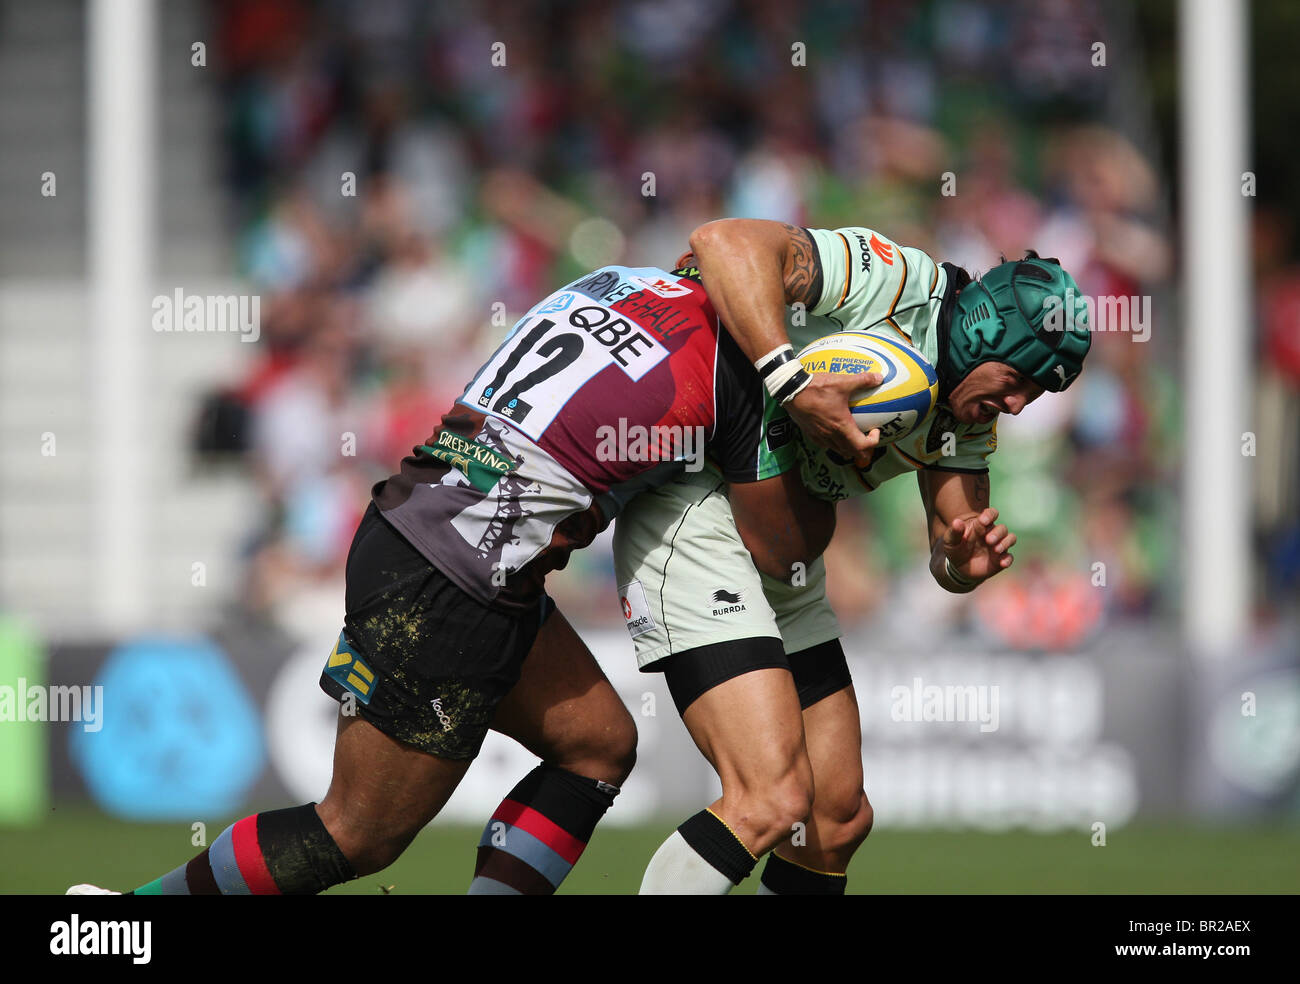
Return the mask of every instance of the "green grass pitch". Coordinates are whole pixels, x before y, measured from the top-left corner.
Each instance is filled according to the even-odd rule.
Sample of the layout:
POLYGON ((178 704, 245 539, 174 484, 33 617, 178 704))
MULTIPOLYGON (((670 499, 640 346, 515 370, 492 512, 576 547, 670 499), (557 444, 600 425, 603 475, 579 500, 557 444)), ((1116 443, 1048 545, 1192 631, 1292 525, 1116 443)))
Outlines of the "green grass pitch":
MULTIPOLYGON (((859 852, 850 870, 849 893, 1065 893, 1175 893, 1294 893, 1300 890, 1300 826, 1214 828, 1147 824, 1109 831, 1106 847, 1093 847, 1087 832, 1055 834, 954 832, 877 829, 859 852)), ((128 824, 87 808, 64 807, 51 811, 43 825, 23 828, 0 828, 0 893, 61 894, 71 883, 88 882, 121 890, 135 888, 195 855, 189 824, 128 824)), ((471 877, 478 828, 434 826, 423 832, 398 862, 385 871, 333 889, 329 894, 383 894, 463 893, 471 877)), ((585 854, 563 886, 560 894, 635 894, 646 862, 674 825, 670 819, 659 825, 628 829, 599 828, 585 854)), ((235 818, 207 822, 209 840, 235 818)), ((753 875, 735 894, 752 894, 758 883, 753 875)))

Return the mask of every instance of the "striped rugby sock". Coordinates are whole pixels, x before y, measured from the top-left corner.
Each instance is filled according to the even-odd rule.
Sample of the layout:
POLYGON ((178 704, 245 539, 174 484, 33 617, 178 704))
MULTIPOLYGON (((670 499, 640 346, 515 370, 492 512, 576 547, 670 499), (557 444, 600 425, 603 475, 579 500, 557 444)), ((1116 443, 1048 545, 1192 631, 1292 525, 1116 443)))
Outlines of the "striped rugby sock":
POLYGON ((210 895, 315 894, 356 876, 316 812, 314 802, 307 805, 245 817, 223 831, 207 849, 186 864, 135 890, 135 895, 210 895))
POLYGON ((619 787, 542 764, 518 783, 493 814, 485 828, 479 844, 475 874, 468 895, 505 894, 552 895, 586 847, 595 826, 615 799, 619 787))

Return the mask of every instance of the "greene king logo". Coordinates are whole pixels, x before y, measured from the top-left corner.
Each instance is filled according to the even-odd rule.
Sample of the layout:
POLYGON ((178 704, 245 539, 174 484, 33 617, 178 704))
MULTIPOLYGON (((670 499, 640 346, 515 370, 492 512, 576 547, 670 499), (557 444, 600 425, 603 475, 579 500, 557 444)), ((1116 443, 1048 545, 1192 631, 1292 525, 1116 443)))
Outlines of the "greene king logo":
POLYGON ((599 461, 653 462, 670 461, 686 461, 685 472, 699 472, 704 466, 705 427, 701 426, 659 425, 648 426, 637 424, 629 425, 627 419, 620 417, 617 428, 608 424, 597 427, 596 436, 598 440, 596 454, 599 461))
POLYGON ((19 677, 16 686, 0 685, 0 722, 80 722, 86 732, 99 732, 103 725, 103 686, 56 686, 28 685, 26 677, 19 677))
POLYGON ((435 446, 422 445, 421 450, 461 471, 479 491, 487 493, 492 490, 503 475, 518 467, 517 462, 499 454, 493 449, 476 441, 461 437, 445 429, 440 432, 435 446))
POLYGON ((1151 299, 1150 295, 1138 296, 1104 295, 1094 298, 1088 295, 1076 294, 1072 288, 1064 290, 1064 298, 1049 294, 1043 298, 1044 317, 1043 328, 1048 331, 1073 331, 1076 327, 1095 332, 1131 332, 1135 342, 1145 342, 1150 338, 1151 322, 1151 299))
POLYGON ((240 334, 242 342, 256 342, 260 336, 260 295, 186 295, 181 287, 177 287, 172 295, 158 295, 153 299, 151 324, 155 332, 223 332, 240 334))
POLYGON ((81 921, 79 914, 73 913, 68 921, 54 921, 50 927, 51 938, 49 946, 50 954, 57 955, 82 956, 86 955, 109 956, 130 955, 134 964, 148 964, 151 959, 151 922, 146 920, 120 921, 81 921))

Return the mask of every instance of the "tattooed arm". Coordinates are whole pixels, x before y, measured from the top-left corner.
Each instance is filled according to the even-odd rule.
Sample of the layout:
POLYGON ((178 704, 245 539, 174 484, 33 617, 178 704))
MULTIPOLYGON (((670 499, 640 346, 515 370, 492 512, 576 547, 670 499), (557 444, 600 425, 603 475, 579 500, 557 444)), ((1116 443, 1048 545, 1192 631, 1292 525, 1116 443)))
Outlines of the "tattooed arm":
POLYGON ((814 244, 805 230, 791 225, 764 220, 724 219, 702 225, 691 234, 690 242, 705 287, 719 316, 752 363, 788 340, 784 324, 784 305, 800 303, 811 308, 821 297, 822 272, 814 244))
POLYGON ((1009 551, 1017 539, 1004 525, 997 523, 998 511, 990 506, 990 485, 988 472, 960 472, 923 469, 917 472, 922 499, 926 509, 929 537, 932 550, 930 571, 940 586, 953 593, 965 593, 1012 564, 1013 558, 1009 551))
MULTIPOLYGON (((766 220, 726 219, 705 224, 691 233, 690 242, 704 286, 719 317, 750 361, 756 362, 771 351, 789 343, 784 321, 785 305, 799 303, 811 310, 821 300, 823 277, 818 251, 806 229, 766 220)), ((881 379, 867 379, 871 374, 813 374, 812 381, 786 405, 795 420, 810 440, 864 463, 879 434, 864 435, 854 423, 847 407, 850 394, 866 386, 878 385, 881 379)))

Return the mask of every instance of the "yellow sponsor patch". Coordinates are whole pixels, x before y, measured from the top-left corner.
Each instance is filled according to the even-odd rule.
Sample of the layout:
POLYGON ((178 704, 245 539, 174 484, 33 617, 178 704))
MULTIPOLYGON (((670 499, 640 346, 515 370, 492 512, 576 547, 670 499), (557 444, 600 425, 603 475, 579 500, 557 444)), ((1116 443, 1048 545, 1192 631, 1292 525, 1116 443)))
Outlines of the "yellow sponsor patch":
POLYGON ((375 681, 375 673, 351 649, 343 633, 342 632, 328 658, 325 673, 354 694, 364 703, 369 703, 375 681))

